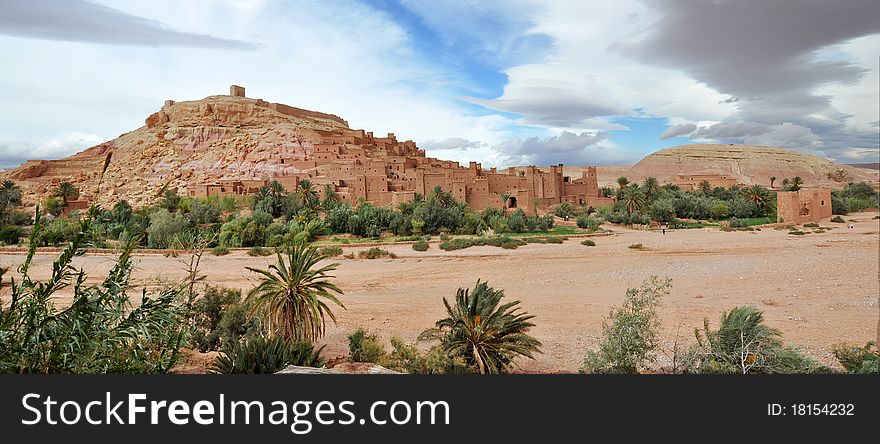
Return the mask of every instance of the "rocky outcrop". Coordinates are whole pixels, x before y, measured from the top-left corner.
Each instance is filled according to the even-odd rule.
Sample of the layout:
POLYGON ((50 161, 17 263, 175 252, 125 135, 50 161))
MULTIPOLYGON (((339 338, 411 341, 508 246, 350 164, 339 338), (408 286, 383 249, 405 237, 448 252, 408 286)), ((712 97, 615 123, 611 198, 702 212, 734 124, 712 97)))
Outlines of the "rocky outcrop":
POLYGON ((169 100, 158 110, 146 118, 144 126, 64 159, 29 161, 17 168, 0 173, 0 177, 13 179, 23 187, 25 204, 35 204, 49 197, 54 187, 61 181, 73 181, 86 198, 106 207, 120 199, 125 199, 135 206, 149 205, 167 188, 185 192, 187 184, 212 181, 224 177, 249 178, 295 173, 300 171, 281 162, 281 158, 304 159, 311 157, 313 144, 321 139, 319 132, 330 132, 348 129, 347 123, 337 116, 239 96, 211 96, 201 100, 177 102, 169 100), (102 177, 102 170, 108 153, 112 153, 110 162, 102 177))

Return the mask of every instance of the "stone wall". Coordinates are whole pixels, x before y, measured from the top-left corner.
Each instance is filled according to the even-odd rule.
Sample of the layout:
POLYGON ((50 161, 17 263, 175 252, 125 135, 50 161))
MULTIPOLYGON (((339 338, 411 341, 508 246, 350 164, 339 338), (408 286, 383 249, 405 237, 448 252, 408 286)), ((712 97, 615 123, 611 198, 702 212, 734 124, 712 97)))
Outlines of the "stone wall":
POLYGON ((796 191, 783 192, 783 191, 777 192, 777 221, 786 223, 799 224, 810 222, 817 222, 821 220, 832 216, 831 193, 830 189, 824 188, 803 189, 796 191))

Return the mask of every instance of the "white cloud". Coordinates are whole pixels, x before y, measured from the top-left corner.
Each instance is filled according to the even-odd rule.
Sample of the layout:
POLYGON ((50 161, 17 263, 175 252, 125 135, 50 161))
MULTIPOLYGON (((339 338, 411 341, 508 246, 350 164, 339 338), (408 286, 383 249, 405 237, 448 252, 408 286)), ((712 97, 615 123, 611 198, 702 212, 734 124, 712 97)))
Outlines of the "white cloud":
POLYGON ((78 132, 69 132, 44 137, 18 138, 9 134, 0 134, 0 168, 14 167, 27 159, 49 159, 71 155, 83 149, 101 143, 105 138, 97 134, 78 132))

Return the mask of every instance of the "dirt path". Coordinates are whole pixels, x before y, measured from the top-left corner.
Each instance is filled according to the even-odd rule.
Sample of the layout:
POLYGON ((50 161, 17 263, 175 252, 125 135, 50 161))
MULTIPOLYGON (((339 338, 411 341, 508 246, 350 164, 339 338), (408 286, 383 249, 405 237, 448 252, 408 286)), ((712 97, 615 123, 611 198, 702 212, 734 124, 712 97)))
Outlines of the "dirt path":
MULTIPOLYGON (((531 244, 512 251, 491 247, 477 247, 451 252, 440 251, 434 243, 426 253, 414 252, 408 244, 387 246, 399 259, 364 260, 339 258, 337 275, 347 310, 338 311, 339 325, 329 328, 326 351, 328 358, 347 351, 346 335, 359 326, 378 332, 387 339, 394 334, 410 341, 444 314, 441 297, 452 297, 458 287, 471 287, 478 278, 504 290, 508 298, 521 300, 524 309, 536 316, 533 334, 545 344, 539 361, 523 361, 520 366, 526 371, 576 371, 587 349, 596 345, 603 318, 611 306, 619 304, 627 288, 638 285, 650 275, 665 275, 673 279, 673 294, 662 302, 663 345, 670 348, 677 335, 680 342, 693 342, 693 328, 701 326, 705 316, 715 325, 723 310, 748 303, 763 309, 768 323, 782 331, 787 341, 798 344, 827 363, 833 362, 829 346, 841 341, 860 343, 875 339, 878 320, 880 221, 871 219, 876 213, 865 213, 846 217, 857 221, 852 231, 845 224, 821 223, 835 228, 827 233, 796 236, 772 229, 752 232, 722 232, 714 229, 650 232, 616 229, 616 235, 596 239, 597 247, 585 247, 575 238, 560 244, 531 244), (626 248, 639 242, 648 249, 640 251, 626 248)), ((221 257, 206 256, 203 270, 210 283, 249 290, 254 279, 244 266, 262 267, 272 258, 252 258, 239 252, 221 257)), ((136 281, 143 285, 158 285, 183 278, 183 262, 157 255, 137 256, 136 281)), ((86 269, 96 280, 114 264, 113 255, 89 255, 76 259, 76 264, 86 269)), ((37 255, 33 275, 46 278, 54 254, 37 255)), ((22 254, 1 254, 0 265, 19 264, 22 254)), ((344 247, 345 253, 355 252, 365 247, 344 247)))

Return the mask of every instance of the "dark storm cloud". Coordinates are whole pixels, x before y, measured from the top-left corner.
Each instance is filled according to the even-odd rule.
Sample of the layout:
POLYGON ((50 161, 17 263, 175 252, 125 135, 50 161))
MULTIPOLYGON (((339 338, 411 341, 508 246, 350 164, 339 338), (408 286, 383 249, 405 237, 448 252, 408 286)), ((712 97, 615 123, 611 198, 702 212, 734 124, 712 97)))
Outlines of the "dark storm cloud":
POLYGON ((677 0, 643 0, 657 19, 640 39, 616 44, 611 47, 642 62, 682 70, 720 92, 733 97, 728 101, 737 107, 737 114, 727 121, 697 130, 691 137, 760 144, 775 144, 809 151, 816 150, 829 157, 836 157, 856 147, 877 148, 876 133, 871 139, 865 132, 848 127, 845 122, 848 117, 834 108, 830 97, 813 94, 817 88, 832 84, 850 84, 858 81, 868 70, 828 51, 820 54, 820 50, 863 36, 880 33, 880 3, 875 0, 775 0, 757 1, 735 0, 699 1, 677 0))
POLYGON ((660 135, 660 139, 663 140, 679 136, 687 135, 695 131, 698 127, 694 124, 680 124, 678 125, 670 126, 660 135))
POLYGON ((242 50, 258 50, 259 45, 244 41, 224 39, 212 36, 175 31, 158 22, 131 15, 116 9, 80 0, 4 0, 0 14, 0 34, 17 37, 60 41, 139 46, 174 46, 242 50))
POLYGON ((880 3, 875 0, 844 0, 831 2, 824 0, 770 0, 758 1, 732 0, 706 1, 670 0, 643 0, 658 17, 641 40, 613 45, 625 54, 644 61, 685 70, 695 78, 733 96, 744 97, 804 90, 823 84, 855 81, 865 72, 863 68, 842 60, 813 60, 814 51, 858 37, 880 32, 880 3))

